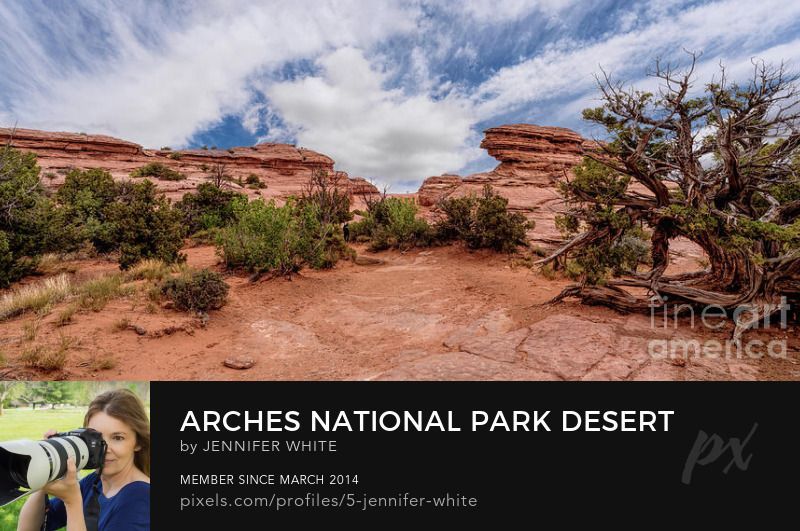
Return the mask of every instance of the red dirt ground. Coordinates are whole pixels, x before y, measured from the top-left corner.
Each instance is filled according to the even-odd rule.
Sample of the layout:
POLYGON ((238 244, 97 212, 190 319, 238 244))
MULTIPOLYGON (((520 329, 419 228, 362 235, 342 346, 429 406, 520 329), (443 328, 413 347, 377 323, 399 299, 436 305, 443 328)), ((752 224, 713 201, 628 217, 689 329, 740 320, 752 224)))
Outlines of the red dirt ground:
MULTIPOLYGON (((359 253, 382 260, 381 264, 360 266, 348 261, 327 272, 306 270, 290 280, 282 278, 251 282, 246 276, 226 275, 231 288, 228 305, 212 314, 204 327, 195 316, 158 306, 152 314, 141 297, 111 301, 101 312, 82 311, 68 326, 58 327, 53 323, 64 302, 42 320, 35 341, 22 341, 22 326, 35 318, 27 314, 0 324, 0 351, 6 356, 6 368, 0 368, 0 378, 91 380, 340 380, 407 379, 682 380, 780 379, 800 381, 800 346, 796 328, 749 333, 747 341, 786 340, 786 357, 708 356, 675 359, 653 356, 685 341, 718 341, 724 345, 732 328, 713 333, 685 320, 663 327, 662 321, 643 315, 623 315, 604 308, 586 306, 573 302, 542 306, 569 282, 563 279, 549 280, 510 257, 484 252, 470 252, 455 246, 405 252, 359 253), (34 344, 56 345, 63 335, 75 339, 63 371, 45 372, 25 367, 18 356, 34 344), (250 356, 256 364, 248 370, 229 369, 222 364, 229 356, 250 356), (131 329, 115 331, 122 318, 139 327, 144 336, 131 329), (97 368, 102 363, 115 365, 110 369, 97 368)), ((71 264, 81 278, 117 271, 116 263, 94 260, 71 264)), ((189 266, 220 268, 212 247, 187 249, 189 266)), ((694 268, 699 257, 690 246, 675 246, 675 268, 694 268)))

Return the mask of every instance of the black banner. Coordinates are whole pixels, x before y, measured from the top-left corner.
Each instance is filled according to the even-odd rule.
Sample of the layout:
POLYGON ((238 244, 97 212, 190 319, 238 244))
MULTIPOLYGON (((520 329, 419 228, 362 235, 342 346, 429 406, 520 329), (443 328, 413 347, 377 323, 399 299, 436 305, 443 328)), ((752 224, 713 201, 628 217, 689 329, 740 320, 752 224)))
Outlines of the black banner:
POLYGON ((160 383, 152 383, 153 469, 153 523, 178 521, 195 529, 237 529, 277 522, 293 523, 332 522, 354 525, 398 522, 423 525, 536 520, 543 512, 572 524, 579 521, 684 522, 696 524, 698 516, 716 522, 756 516, 763 522, 790 514, 800 472, 800 457, 796 436, 798 420, 793 404, 800 388, 792 383, 496 383, 348 382, 160 383))

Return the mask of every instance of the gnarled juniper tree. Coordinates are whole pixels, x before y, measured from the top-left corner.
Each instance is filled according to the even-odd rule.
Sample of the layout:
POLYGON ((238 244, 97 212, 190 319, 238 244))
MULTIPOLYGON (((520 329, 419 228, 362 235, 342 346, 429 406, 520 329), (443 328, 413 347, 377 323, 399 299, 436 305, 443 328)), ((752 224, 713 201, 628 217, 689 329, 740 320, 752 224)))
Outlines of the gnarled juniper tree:
POLYGON ((652 266, 648 272, 597 282, 597 276, 584 275, 583 281, 565 289, 555 300, 575 296, 590 304, 601 304, 625 311, 649 310, 655 301, 721 306, 729 310, 748 307, 737 317, 734 340, 755 323, 756 318, 779 310, 783 296, 793 303, 800 298, 800 95, 795 76, 788 73, 784 65, 774 66, 756 61, 747 84, 730 82, 724 68, 701 92, 693 89, 696 56, 691 55, 691 67, 682 71, 657 63, 652 74, 660 83, 658 93, 640 91, 610 80, 607 74, 598 79, 604 105, 584 111, 584 118, 605 128, 608 135, 576 170, 576 178, 563 187, 571 208, 560 223, 575 230, 577 235, 542 263, 566 256, 595 256, 603 269, 602 261, 614 256, 612 250, 633 227, 644 226, 651 231, 652 266), (682 236, 701 246, 708 258, 709 268, 685 274, 666 275, 671 241, 682 236))

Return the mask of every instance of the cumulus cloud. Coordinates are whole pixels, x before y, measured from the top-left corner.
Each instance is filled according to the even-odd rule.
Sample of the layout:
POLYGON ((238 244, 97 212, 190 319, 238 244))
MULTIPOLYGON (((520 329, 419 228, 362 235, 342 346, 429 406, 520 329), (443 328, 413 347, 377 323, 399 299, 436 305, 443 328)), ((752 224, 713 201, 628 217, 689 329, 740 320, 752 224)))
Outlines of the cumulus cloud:
POLYGON ((343 47, 320 59, 321 75, 272 84, 264 92, 281 115, 294 129, 298 142, 333 157, 339 167, 355 175, 373 178, 381 183, 394 185, 393 189, 410 182, 418 182, 424 177, 458 169, 480 153, 472 129, 474 122, 470 106, 454 96, 435 100, 426 94, 407 95, 398 89, 385 88, 386 73, 370 64, 361 50, 351 47, 343 47))
POLYGON ((6 53, 2 68, 19 73, 15 77, 25 83, 24 89, 8 86, 7 111, 27 127, 103 132, 151 145, 183 145, 198 130, 210 126, 226 114, 239 114, 250 100, 249 84, 253 75, 295 59, 315 56, 331 48, 347 45, 366 45, 415 27, 416 10, 398 2, 381 3, 353 0, 338 1, 276 0, 267 5, 244 2, 195 2, 178 5, 172 10, 156 6, 147 14, 149 3, 121 2, 112 8, 99 0, 89 0, 64 12, 42 5, 38 7, 21 2, 0 5, 1 26, 12 29, 2 40, 6 53), (61 54, 29 36, 42 33, 43 28, 53 28, 49 41, 56 42, 61 54))

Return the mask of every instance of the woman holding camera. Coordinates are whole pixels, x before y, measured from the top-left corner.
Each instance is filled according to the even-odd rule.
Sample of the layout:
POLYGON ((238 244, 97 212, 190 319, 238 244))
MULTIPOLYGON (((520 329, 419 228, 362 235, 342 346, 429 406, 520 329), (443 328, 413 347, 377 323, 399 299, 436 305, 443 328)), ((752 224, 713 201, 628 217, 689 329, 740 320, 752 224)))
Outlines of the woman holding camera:
MULTIPOLYGON (((150 531, 150 425, 145 409, 136 395, 129 390, 115 390, 98 395, 90 405, 84 420, 84 427, 91 428, 101 433, 107 446, 104 464, 101 469, 78 481, 75 461, 69 458, 67 475, 63 479, 51 482, 42 489, 30 495, 19 516, 18 531, 49 531, 65 528, 70 531, 150 531), (46 493, 57 498, 48 501, 46 493)), ((54 435, 55 431, 46 433, 45 438, 54 435)))

